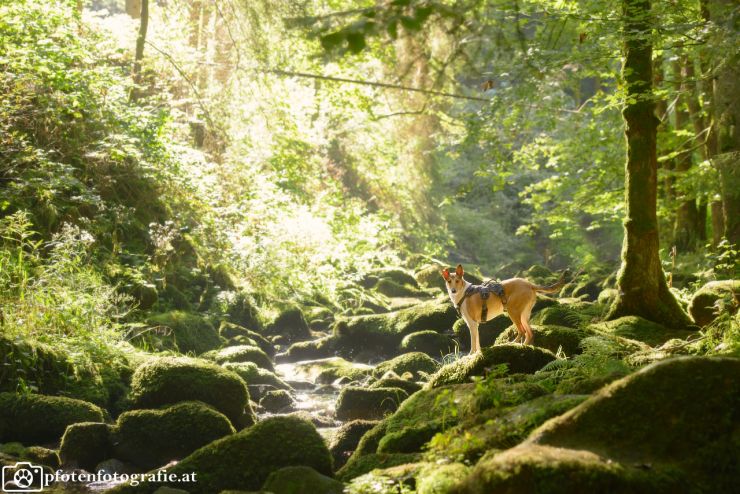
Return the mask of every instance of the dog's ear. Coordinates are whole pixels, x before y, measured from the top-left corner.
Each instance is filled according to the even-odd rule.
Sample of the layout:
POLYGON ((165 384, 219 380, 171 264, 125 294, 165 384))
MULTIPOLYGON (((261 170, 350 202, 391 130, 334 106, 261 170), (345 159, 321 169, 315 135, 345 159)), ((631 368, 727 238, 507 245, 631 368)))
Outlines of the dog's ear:
POLYGON ((456 268, 456 274, 458 277, 462 277, 464 275, 464 271, 462 265, 460 264, 458 264, 456 268))
POLYGON ((446 268, 441 271, 441 273, 442 275, 445 280, 449 280, 450 274, 449 275, 449 270, 450 269, 446 268))

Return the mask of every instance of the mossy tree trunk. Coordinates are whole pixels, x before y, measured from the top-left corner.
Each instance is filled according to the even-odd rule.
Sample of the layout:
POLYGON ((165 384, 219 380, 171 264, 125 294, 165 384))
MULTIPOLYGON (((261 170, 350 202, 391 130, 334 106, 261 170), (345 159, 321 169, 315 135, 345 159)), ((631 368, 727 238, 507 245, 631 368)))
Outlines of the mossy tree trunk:
POLYGON ((140 21, 140 25, 137 38, 136 45, 133 69, 133 78, 134 86, 131 92, 131 101, 138 99, 142 77, 142 64, 148 28, 149 14, 149 0, 141 0, 140 21))
POLYGON ((622 82, 626 87, 626 99, 623 112, 627 145, 627 157, 625 169, 625 182, 627 213, 622 254, 622 263, 618 278, 618 295, 609 312, 610 319, 628 315, 636 315, 675 328, 688 326, 691 322, 668 289, 660 261, 657 213, 657 164, 656 147, 658 119, 654 114, 655 104, 652 88, 652 24, 650 0, 622 0, 624 63, 622 73, 622 82))

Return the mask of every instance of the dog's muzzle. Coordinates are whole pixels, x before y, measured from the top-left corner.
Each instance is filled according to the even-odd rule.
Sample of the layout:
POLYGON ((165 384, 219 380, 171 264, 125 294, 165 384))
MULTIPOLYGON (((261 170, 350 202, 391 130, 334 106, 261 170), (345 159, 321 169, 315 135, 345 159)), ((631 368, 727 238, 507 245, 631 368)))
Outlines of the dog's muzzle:
POLYGON ((456 289, 451 289, 451 291, 454 295, 457 291, 456 289))

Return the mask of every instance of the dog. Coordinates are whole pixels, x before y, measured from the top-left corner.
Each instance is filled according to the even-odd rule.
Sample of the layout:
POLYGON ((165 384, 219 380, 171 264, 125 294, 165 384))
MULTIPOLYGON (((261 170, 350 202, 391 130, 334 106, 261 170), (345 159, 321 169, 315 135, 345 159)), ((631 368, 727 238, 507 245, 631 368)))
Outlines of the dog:
POLYGON ((480 291, 470 290, 472 284, 464 279, 464 271, 462 265, 458 264, 453 274, 448 268, 442 269, 442 275, 445 281, 449 297, 465 321, 470 332, 471 342, 471 355, 481 350, 480 345, 478 327, 480 323, 490 320, 506 311, 517 329, 518 334, 514 342, 529 345, 533 344, 534 336, 529 321, 532 309, 537 299, 536 293, 554 293, 560 290, 565 283, 565 271, 558 281, 548 286, 540 286, 522 278, 514 278, 505 280, 500 283, 502 287, 501 295, 497 295, 494 290, 484 301, 480 291), (485 321, 480 320, 485 316, 485 321))

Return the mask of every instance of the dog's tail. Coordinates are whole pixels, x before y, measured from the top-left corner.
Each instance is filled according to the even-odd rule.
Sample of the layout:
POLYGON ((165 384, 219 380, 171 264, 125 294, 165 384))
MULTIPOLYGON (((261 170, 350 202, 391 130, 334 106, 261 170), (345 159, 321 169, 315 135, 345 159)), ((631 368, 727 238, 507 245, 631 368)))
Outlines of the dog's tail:
POLYGON ((552 284, 551 285, 543 286, 532 284, 532 288, 537 292, 546 293, 555 293, 559 291, 566 283, 566 278, 569 272, 568 269, 564 270, 559 279, 559 280, 552 284))

